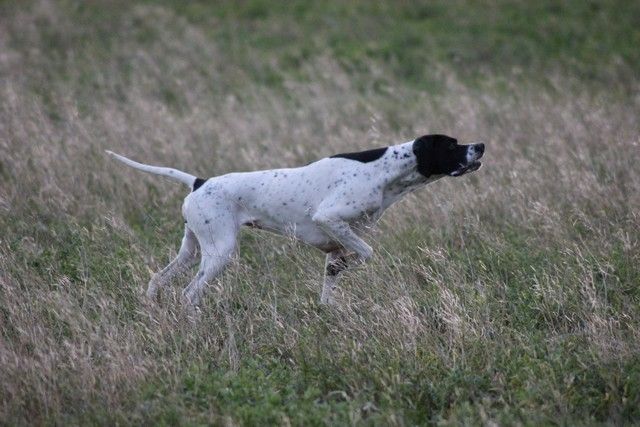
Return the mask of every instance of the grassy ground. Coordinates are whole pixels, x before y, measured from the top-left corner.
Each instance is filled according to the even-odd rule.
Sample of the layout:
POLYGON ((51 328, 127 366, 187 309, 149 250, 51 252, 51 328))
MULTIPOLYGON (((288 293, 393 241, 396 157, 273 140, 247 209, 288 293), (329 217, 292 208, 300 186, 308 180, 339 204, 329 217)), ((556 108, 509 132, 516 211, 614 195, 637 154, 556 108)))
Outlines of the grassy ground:
POLYGON ((640 422, 640 216, 640 96, 640 3, 624 1, 277 2, 254 0, 238 2, 4 1, 0 7, 0 424, 217 424, 221 425, 608 424, 628 424, 640 422), (436 131, 488 143, 483 170, 467 177, 440 181, 399 203, 382 220, 379 231, 368 238, 377 250, 373 262, 346 275, 337 309, 318 305, 323 256, 289 239, 243 231, 238 261, 209 292, 198 324, 188 322, 178 297, 187 275, 154 306, 142 298, 147 279, 175 254, 181 234, 180 205, 184 187, 123 168, 102 154, 108 148, 150 163, 171 165, 203 176, 305 163, 338 152, 395 143, 436 131))

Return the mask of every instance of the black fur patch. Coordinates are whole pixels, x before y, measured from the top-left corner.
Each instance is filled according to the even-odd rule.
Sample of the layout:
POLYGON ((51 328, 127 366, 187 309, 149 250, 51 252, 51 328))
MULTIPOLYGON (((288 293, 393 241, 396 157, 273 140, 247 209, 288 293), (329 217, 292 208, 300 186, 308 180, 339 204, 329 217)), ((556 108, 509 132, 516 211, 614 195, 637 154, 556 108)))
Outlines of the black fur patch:
POLYGON ((208 179, 196 178, 193 184, 193 191, 195 191, 203 185, 207 180, 208 179))
POLYGON ((365 151, 348 153, 338 154, 330 157, 333 158, 343 158, 358 161, 364 163, 372 162, 379 159, 384 155, 388 148, 389 147, 382 147, 384 148, 379 148, 365 151))
POLYGON ((436 134, 432 135, 427 135, 417 138, 413 144, 413 151, 417 159, 417 168, 419 173, 426 177, 433 175, 450 174, 460 168, 461 164, 466 162, 467 145, 458 145, 456 139, 445 135, 436 134))
POLYGON ((326 266, 326 272, 328 276, 336 276, 347 268, 347 260, 344 256, 340 256, 339 258, 334 260, 326 266))

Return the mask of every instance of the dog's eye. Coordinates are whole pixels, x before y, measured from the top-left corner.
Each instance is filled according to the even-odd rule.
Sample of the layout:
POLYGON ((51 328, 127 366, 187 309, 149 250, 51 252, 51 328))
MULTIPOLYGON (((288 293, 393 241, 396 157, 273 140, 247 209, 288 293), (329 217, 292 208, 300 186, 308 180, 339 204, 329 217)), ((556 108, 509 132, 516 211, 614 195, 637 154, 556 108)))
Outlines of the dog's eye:
POLYGON ((452 143, 448 148, 450 151, 454 149, 455 147, 454 143, 453 145, 452 143))

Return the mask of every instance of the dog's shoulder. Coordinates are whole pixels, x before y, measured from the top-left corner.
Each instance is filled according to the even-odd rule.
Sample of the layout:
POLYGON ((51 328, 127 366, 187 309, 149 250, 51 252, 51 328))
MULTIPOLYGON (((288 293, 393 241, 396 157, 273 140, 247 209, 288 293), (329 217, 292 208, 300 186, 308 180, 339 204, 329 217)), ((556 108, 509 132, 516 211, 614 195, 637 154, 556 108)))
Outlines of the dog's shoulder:
POLYGON ((389 147, 381 147, 383 148, 378 148, 364 151, 356 152, 343 153, 334 155, 329 158, 342 158, 357 161, 363 163, 367 163, 375 161, 383 157, 389 147))

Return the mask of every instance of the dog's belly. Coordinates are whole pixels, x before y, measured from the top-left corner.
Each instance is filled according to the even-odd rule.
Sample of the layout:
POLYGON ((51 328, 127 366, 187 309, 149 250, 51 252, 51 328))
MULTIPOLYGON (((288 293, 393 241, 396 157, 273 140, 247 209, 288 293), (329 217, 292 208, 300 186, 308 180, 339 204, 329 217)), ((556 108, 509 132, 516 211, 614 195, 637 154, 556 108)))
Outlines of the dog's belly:
POLYGON ((303 219, 293 222, 282 222, 263 216, 259 218, 254 217, 243 222, 243 225, 249 227, 267 231, 284 236, 295 238, 305 243, 315 247, 323 251, 328 252, 338 249, 342 246, 333 239, 309 219, 303 219))

